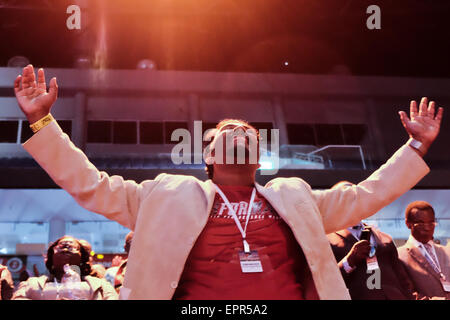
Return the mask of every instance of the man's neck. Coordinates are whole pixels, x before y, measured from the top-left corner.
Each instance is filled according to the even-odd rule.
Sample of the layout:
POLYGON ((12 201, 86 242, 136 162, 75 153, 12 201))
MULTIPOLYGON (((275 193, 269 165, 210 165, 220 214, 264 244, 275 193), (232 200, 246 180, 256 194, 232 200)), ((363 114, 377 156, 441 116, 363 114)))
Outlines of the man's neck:
POLYGON ((53 274, 54 278, 55 278, 59 281, 57 282, 61 282, 61 280, 64 274, 64 271, 62 270, 54 270, 53 274))
POLYGON ((424 242, 417 239, 411 234, 410 235, 410 239, 411 241, 416 243, 417 244, 425 244, 430 243, 430 242, 432 239, 428 241, 424 242))

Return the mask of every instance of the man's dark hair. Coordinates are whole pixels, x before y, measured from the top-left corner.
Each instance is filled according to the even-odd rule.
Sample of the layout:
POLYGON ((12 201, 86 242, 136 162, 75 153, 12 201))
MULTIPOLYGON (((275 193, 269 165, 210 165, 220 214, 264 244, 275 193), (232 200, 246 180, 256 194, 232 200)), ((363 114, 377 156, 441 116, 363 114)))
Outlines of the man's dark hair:
MULTIPOLYGON (((240 123, 255 130, 257 134, 258 140, 259 142, 259 132, 254 126, 250 125, 247 121, 240 119, 223 119, 216 125, 216 129, 218 129, 225 126, 230 123, 240 123)), ((213 165, 211 164, 206 164, 205 170, 208 176, 208 180, 213 178, 213 165)), ((205 143, 209 143, 211 142, 207 142, 205 143)), ((205 149, 206 145, 204 145, 205 149)))
POLYGON ((79 244, 81 256, 80 267, 81 276, 86 276, 90 274, 91 272, 91 266, 89 262, 90 253, 86 250, 86 249, 79 241, 79 240, 71 236, 66 235, 58 239, 51 244, 48 249, 47 252, 45 263, 46 267, 50 273, 54 275, 53 264, 54 247, 58 245, 59 241, 60 241, 65 238, 72 238, 79 244))
POLYGON ((428 210, 432 212, 433 216, 435 215, 434 209, 433 208, 430 203, 429 203, 425 201, 414 201, 408 205, 405 211, 405 217, 406 221, 412 221, 411 219, 413 214, 418 210, 428 210))

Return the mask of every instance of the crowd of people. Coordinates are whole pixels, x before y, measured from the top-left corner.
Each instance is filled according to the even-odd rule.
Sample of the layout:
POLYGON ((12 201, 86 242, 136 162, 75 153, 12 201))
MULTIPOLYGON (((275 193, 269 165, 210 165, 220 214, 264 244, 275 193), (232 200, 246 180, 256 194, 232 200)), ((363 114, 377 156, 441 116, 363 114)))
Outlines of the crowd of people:
MULTIPOLYGON (((140 183, 98 170, 62 130, 49 111, 57 98, 58 86, 54 77, 47 92, 44 70, 39 68, 36 77, 33 66, 28 65, 15 80, 14 88, 19 107, 27 118, 34 135, 23 144, 24 148, 59 186, 65 190, 85 209, 102 215, 134 231, 133 240, 119 294, 120 299, 184 300, 201 299, 233 300, 278 299, 434 299, 447 297, 449 290, 449 255, 425 235, 435 226, 434 213, 431 206, 414 205, 406 214, 406 223, 412 232, 405 248, 396 249, 389 236, 361 223, 416 185, 430 170, 423 158, 439 133, 444 110, 425 97, 418 103, 411 100, 409 117, 404 111, 399 111, 400 119, 410 139, 382 166, 359 184, 344 182, 326 190, 314 190, 301 178, 275 178, 262 187, 254 179, 259 166, 259 134, 256 128, 241 119, 226 119, 218 123, 204 155, 208 180, 203 181, 192 176, 163 174, 140 183)), ((23 284, 18 291, 20 296, 26 296, 25 288, 31 292, 43 292, 42 283, 52 284, 47 296, 68 298, 58 285, 65 277, 79 286, 78 296, 99 298, 100 294, 94 295, 89 274, 92 270, 82 245, 77 239, 64 237, 54 244, 47 260, 47 268, 53 273, 42 282, 23 284), (64 250, 77 252, 76 257, 63 256, 64 250)), ((96 280, 95 288, 100 288, 107 297, 114 297, 114 291, 96 280)))
POLYGON ((434 233, 436 222, 434 208, 426 201, 416 201, 409 204, 405 212, 405 222, 410 231, 410 236, 404 245, 396 247, 391 236, 370 225, 361 222, 350 227, 327 235, 340 270, 352 299, 357 300, 393 300, 450 299, 450 250, 434 241, 434 233))
MULTIPOLYGON (((102 264, 94 264, 91 253, 92 248, 89 242, 83 239, 78 239, 72 236, 66 235, 51 243, 45 256, 45 265, 48 273, 42 275, 29 277, 20 281, 17 287, 15 287, 10 273, 6 267, 0 265, 1 274, 1 300, 8 300, 117 300, 119 291, 122 285, 126 268, 127 259, 124 259, 120 256, 116 256, 110 268, 106 269, 102 264)), ((133 238, 133 232, 128 232, 125 241, 124 250, 128 254, 133 238)))
MULTIPOLYGON (((404 245, 397 247, 390 236, 375 227, 362 222, 348 228, 336 231, 327 235, 342 276, 353 300, 427 300, 450 299, 449 282, 445 280, 450 278, 450 241, 446 248, 433 240, 436 223, 434 208, 426 201, 416 201, 409 204, 405 211, 405 223, 411 232, 409 238, 404 245)), ((48 275, 35 276, 21 281, 15 289, 11 274, 5 266, 0 265, 1 300, 77 300, 81 299, 92 300, 117 300, 125 276, 127 261, 120 256, 115 257, 110 268, 106 269, 103 265, 93 263, 90 242, 67 235, 58 239, 49 246, 45 259, 48 275)), ((129 232, 125 238, 124 251, 129 254, 134 232, 129 232)), ((305 298, 318 299, 317 293, 305 293, 305 298)), ((345 184, 352 186, 350 182, 344 181, 336 185, 345 184)), ((298 275, 302 274, 305 270, 298 270, 298 275)))

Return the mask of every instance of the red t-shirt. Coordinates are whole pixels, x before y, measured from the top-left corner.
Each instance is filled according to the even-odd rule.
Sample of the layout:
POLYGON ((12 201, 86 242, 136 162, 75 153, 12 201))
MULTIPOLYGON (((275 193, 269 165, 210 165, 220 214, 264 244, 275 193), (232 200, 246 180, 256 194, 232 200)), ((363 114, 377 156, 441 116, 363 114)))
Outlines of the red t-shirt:
MULTIPOLYGON (((242 273, 238 252, 243 251, 243 243, 241 234, 232 216, 228 214, 228 209, 219 194, 217 194, 207 224, 194 245, 186 262, 185 267, 173 299, 200 300, 204 299, 227 300, 239 299, 246 300, 256 300, 280 299, 287 300, 309 298, 318 298, 304 254, 293 235, 291 230, 265 198, 257 192, 255 198, 247 228, 247 240, 252 250, 257 250, 264 272, 254 273, 242 273)), ((220 186, 236 213, 244 230, 247 210, 253 187, 237 186, 220 186)))

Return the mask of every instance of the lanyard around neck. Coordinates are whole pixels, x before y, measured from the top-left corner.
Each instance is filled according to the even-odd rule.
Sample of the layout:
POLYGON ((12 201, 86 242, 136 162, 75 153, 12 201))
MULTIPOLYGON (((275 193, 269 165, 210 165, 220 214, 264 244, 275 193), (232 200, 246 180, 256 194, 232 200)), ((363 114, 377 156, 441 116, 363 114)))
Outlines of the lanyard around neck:
POLYGON ((436 255, 435 254, 432 246, 432 244, 430 249, 434 257, 434 258, 430 255, 425 245, 421 243, 422 248, 424 249, 423 252, 424 252, 427 259, 432 265, 433 269, 442 277, 443 275, 439 262, 436 255))
POLYGON ((250 215, 253 205, 256 192, 256 190, 254 187, 253 189, 248 207, 244 229, 243 229, 235 211, 232 207, 229 201, 225 195, 220 188, 216 185, 215 184, 216 190, 222 198, 224 202, 228 208, 229 212, 232 216, 241 234, 243 239, 244 249, 245 253, 250 253, 250 248, 248 243, 246 240, 246 232, 249 219, 250 215))

